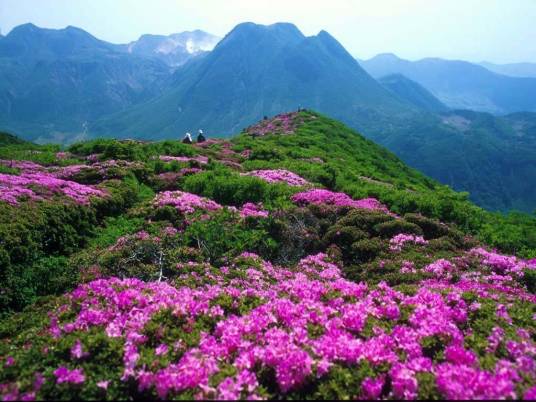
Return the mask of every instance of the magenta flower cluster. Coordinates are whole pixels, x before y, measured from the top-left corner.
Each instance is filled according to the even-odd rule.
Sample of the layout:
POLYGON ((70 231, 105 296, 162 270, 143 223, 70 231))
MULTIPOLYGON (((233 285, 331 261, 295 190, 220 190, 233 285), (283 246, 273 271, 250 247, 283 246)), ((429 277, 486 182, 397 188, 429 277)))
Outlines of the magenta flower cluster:
POLYGON ((421 245, 425 245, 429 243, 421 236, 410 234, 406 234, 402 233, 397 235, 390 239, 390 244, 389 246, 391 251, 397 252, 401 251, 406 243, 411 243, 421 245))
POLYGON ((70 152, 64 152, 60 151, 55 154, 56 159, 61 160, 67 159, 71 157, 72 156, 70 152))
POLYGON ((57 178, 48 172, 23 172, 19 175, 0 174, 0 201, 4 201, 13 205, 17 205, 20 199, 25 198, 32 200, 41 200, 48 197, 53 194, 59 194, 69 197, 77 203, 85 205, 88 205, 91 197, 104 197, 107 195, 104 191, 88 185, 83 185, 75 182, 57 178))
POLYGON ((270 119, 263 120, 257 124, 249 127, 245 130, 249 135, 256 136, 263 136, 267 134, 273 133, 282 134, 292 134, 296 129, 298 121, 297 122, 298 112, 291 112, 278 115, 270 119))
POLYGON ((495 272, 502 274, 512 275, 518 277, 523 276, 523 269, 531 267, 535 267, 527 261, 520 260, 514 256, 508 256, 493 252, 488 251, 482 248, 475 248, 470 252, 474 255, 480 258, 482 264, 490 268, 495 272))
POLYGON ((0 164, 7 167, 20 170, 27 173, 33 172, 32 173, 45 171, 46 169, 45 167, 36 163, 31 161, 21 160, 0 160, 0 164))
POLYGON ((258 177, 265 181, 269 183, 286 183, 291 186, 304 186, 310 184, 309 182, 298 175, 290 171, 281 169, 275 170, 257 170, 244 173, 244 175, 258 177))
POLYGON ((167 191, 157 194, 152 204, 157 207, 171 206, 174 207, 183 214, 192 214, 197 210, 212 211, 217 210, 222 208, 222 206, 214 201, 208 199, 194 194, 180 191, 167 191))
MULTIPOLYGON (((363 381, 361 398, 416 399, 419 391, 419 374, 430 374, 440 394, 448 399, 486 399, 522 397, 524 381, 536 381, 536 345, 527 331, 518 331, 518 339, 507 339, 497 331, 490 333, 490 347, 505 345, 506 354, 498 354, 493 365, 481 368, 477 354, 465 346, 472 333, 467 326, 469 314, 480 307, 467 304, 462 298, 463 290, 454 288, 442 294, 424 285, 411 296, 399 292, 383 283, 374 288, 342 279, 340 268, 321 254, 305 257, 293 270, 275 266, 250 253, 245 253, 230 266, 221 268, 218 274, 205 264, 205 275, 198 275, 199 270, 186 271, 182 278, 193 286, 176 288, 162 282, 147 283, 132 279, 101 279, 79 287, 69 295, 69 302, 61 309, 69 319, 52 318, 49 330, 53 336, 102 329, 106 336, 123 340, 123 382, 135 382, 139 391, 154 390, 160 398, 170 398, 184 391, 193 391, 197 398, 233 399, 262 397, 261 373, 272 369, 279 392, 286 393, 314 380, 323 378, 336 366, 354 366, 367 362, 378 374, 363 381), (197 321, 210 319, 216 323, 211 332, 201 332, 198 345, 188 347, 180 340, 154 344, 144 333, 145 325, 160 313, 167 311, 185 332, 191 331, 197 321), (216 302, 229 296, 237 310, 241 301, 258 299, 262 304, 240 314, 228 313, 216 302), (423 341, 433 337, 445 340, 443 358, 432 361, 423 348, 423 341), (141 361, 151 350, 159 363, 149 367, 141 361), (180 358, 170 361, 165 358, 169 352, 179 353, 180 358), (232 275, 238 269, 243 269, 244 275, 232 275)), ((56 377, 75 383, 83 380, 83 373, 62 369, 56 377)), ((109 379, 91 378, 101 382, 109 379)))
POLYGON ((154 236, 143 230, 136 233, 119 237, 114 244, 107 249, 110 251, 117 251, 121 250, 127 246, 138 241, 150 241, 156 243, 160 243, 163 238, 167 238, 172 237, 179 233, 179 230, 171 226, 167 226, 163 228, 158 236, 154 236))
POLYGON ((312 189, 307 191, 298 193, 292 196, 292 201, 298 205, 319 204, 333 205, 339 207, 348 207, 375 210, 387 213, 389 213, 389 210, 377 200, 373 198, 369 198, 358 200, 354 200, 345 193, 335 192, 323 189, 312 189))
POLYGON ((57 379, 57 384, 68 383, 77 384, 82 384, 85 380, 85 376, 81 368, 77 369, 70 370, 63 366, 55 370, 54 373, 57 379))
POLYGON ((54 176, 66 179, 71 178, 84 171, 95 171, 104 179, 109 178, 111 169, 134 169, 143 167, 142 163, 122 160, 105 160, 107 161, 93 163, 92 165, 85 165, 81 164, 71 165, 59 168, 52 168, 48 169, 54 176))
POLYGON ((249 217, 259 217, 263 218, 268 217, 269 213, 268 211, 264 210, 262 204, 256 204, 248 202, 241 207, 239 211, 240 216, 244 218, 249 217))
POLYGON ((208 162, 208 157, 202 156, 201 155, 194 157, 178 156, 174 156, 162 155, 158 157, 160 158, 159 159, 164 162, 172 162, 187 163, 191 161, 198 162, 196 163, 203 164, 207 164, 208 162))

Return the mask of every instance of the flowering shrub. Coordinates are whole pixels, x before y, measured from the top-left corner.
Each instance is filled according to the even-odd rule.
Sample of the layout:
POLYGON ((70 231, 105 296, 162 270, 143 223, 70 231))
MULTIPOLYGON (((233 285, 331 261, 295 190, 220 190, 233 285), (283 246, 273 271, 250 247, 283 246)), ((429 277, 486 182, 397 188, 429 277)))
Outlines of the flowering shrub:
POLYGON ((389 210, 374 198, 361 199, 356 201, 351 198, 346 194, 322 189, 314 189, 298 193, 292 196, 292 201, 298 205, 317 204, 323 204, 332 205, 340 207, 348 207, 382 211, 388 214, 389 210))
POLYGON ((105 197, 106 193, 104 191, 91 186, 84 185, 71 181, 59 179, 47 173, 40 172, 38 173, 23 173, 18 176, 6 174, 0 174, 0 200, 15 205, 18 203, 18 199, 24 196, 32 200, 41 200, 49 194, 60 194, 69 197, 77 203, 85 205, 89 204, 90 197, 105 197))
POLYGON ((200 164, 207 164, 208 162, 208 158, 204 156, 191 157, 179 156, 180 157, 174 156, 162 155, 158 157, 160 158, 159 159, 164 162, 174 162, 187 163, 191 161, 192 161, 196 162, 200 164))
MULTIPOLYGON (((477 354, 494 352, 468 348, 475 334, 466 328, 483 308, 468 304, 457 289, 443 295, 423 286, 411 295, 406 295, 384 284, 371 288, 364 283, 353 283, 342 278, 338 267, 321 254, 305 257, 293 270, 275 266, 250 253, 246 253, 236 259, 232 265, 216 270, 205 264, 185 264, 175 287, 167 283, 112 278, 84 284, 68 295, 67 302, 50 318, 47 345, 64 344, 76 352, 74 357, 57 357, 58 368, 51 374, 33 360, 33 371, 27 371, 29 378, 44 374, 44 383, 52 382, 97 393, 96 382, 118 390, 121 382, 136 384, 131 388, 123 388, 122 397, 149 396, 163 398, 185 397, 226 399, 274 397, 278 395, 291 395, 307 385, 319 390, 315 384, 324 384, 324 388, 337 378, 334 374, 355 368, 365 369, 354 389, 341 389, 339 396, 412 399, 426 397, 463 399, 472 398, 515 398, 531 392, 536 376, 533 369, 536 345, 527 332, 519 331, 515 337, 500 335, 494 342, 506 346, 507 353, 494 355, 492 362, 482 367, 477 354), (105 377, 100 370, 90 370, 98 364, 96 347, 84 342, 82 349, 85 371, 78 362, 79 341, 90 333, 121 340, 121 376, 105 377), (443 346, 433 342, 435 338, 444 340, 443 346), (428 388, 429 380, 436 386, 428 388)), ((34 393, 36 397, 54 398, 59 387, 37 387, 30 381, 5 384, 2 392, 19 395, 34 393)), ((22 349, 14 356, 13 373, 29 353, 22 349)), ((484 336, 497 337, 498 331, 483 331, 484 336)), ((494 303, 490 298, 480 297, 481 303, 494 303)))
POLYGON ((401 233, 391 238, 390 243, 390 251, 401 251, 406 243, 411 243, 421 245, 425 245, 429 243, 422 236, 418 236, 410 234, 401 233))
POLYGON ((278 115, 270 119, 261 120, 258 124, 248 127, 245 131, 246 133, 253 136, 263 136, 270 133, 281 134, 292 134, 303 120, 297 112, 291 112, 278 115))
POLYGON ((253 203, 246 203, 241 207, 239 212, 241 217, 266 217, 269 215, 268 211, 262 209, 262 204, 258 205, 253 203))
POLYGON ((180 212, 183 214, 190 214, 198 210, 214 211, 222 208, 222 206, 211 200, 190 193, 179 191, 166 191, 158 194, 157 195, 152 203, 157 207, 162 207, 168 205, 175 207, 180 212))
POLYGON ((65 179, 76 179, 80 174, 92 172, 101 180, 125 176, 128 171, 143 169, 143 164, 124 160, 115 160, 112 159, 101 162, 97 162, 90 165, 70 165, 65 167, 49 169, 54 176, 65 179))
MULTIPOLYGON (((451 191, 405 168, 394 156, 374 148, 372 143, 315 114, 294 113, 261 122, 233 140, 212 140, 192 146, 173 141, 155 142, 100 140, 70 146, 70 155, 56 155, 57 147, 8 152, 0 148, 1 197, 9 202, 0 202, 0 309, 10 310, 0 324, 0 399, 108 400, 181 399, 439 399, 534 398, 536 394, 536 262, 500 254, 479 246, 483 238, 468 237, 483 225, 492 245, 507 244, 525 257, 534 257, 530 241, 530 223, 501 241, 482 211, 451 191), (86 205, 56 201, 57 197, 82 186, 107 193, 86 205), (311 184, 283 167, 289 166, 323 187, 345 192, 295 187, 311 184), (394 215, 375 198, 355 200, 347 194, 373 194, 402 215, 394 215), (65 166, 64 157, 85 162, 65 166), (35 161, 8 160, 23 157, 35 161)), ((508 220, 517 231, 521 216, 508 220)))
POLYGON ((513 256, 507 256, 494 252, 490 252, 482 248, 475 248, 470 251, 473 255, 480 257, 482 264, 490 268, 495 272, 508 275, 523 276, 523 270, 531 265, 529 262, 522 261, 513 256))
POLYGON ((276 170, 257 170, 245 173, 244 175, 254 176, 262 179, 269 183, 284 182, 291 186, 304 186, 310 184, 310 183, 301 177, 292 172, 281 169, 276 170))
POLYGON ((41 165, 31 161, 19 160, 0 160, 0 164, 4 166, 16 169, 19 169, 25 172, 36 172, 43 171, 47 168, 41 165))
POLYGON ((57 152, 55 155, 56 159, 60 160, 67 159, 68 159, 73 156, 72 155, 70 152, 57 152))

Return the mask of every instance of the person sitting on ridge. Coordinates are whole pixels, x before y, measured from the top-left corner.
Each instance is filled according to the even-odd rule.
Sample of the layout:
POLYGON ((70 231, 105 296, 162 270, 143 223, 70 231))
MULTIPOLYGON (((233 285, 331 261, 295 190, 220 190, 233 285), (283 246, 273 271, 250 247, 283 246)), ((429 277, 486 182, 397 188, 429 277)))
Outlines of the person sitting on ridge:
POLYGON ((192 144, 193 142, 191 136, 192 135, 188 132, 187 132, 184 137, 182 141, 182 143, 188 144, 192 144))
POLYGON ((200 128, 198 134, 197 139, 197 143, 201 143, 206 141, 206 139, 203 133, 203 130, 201 129, 200 128))

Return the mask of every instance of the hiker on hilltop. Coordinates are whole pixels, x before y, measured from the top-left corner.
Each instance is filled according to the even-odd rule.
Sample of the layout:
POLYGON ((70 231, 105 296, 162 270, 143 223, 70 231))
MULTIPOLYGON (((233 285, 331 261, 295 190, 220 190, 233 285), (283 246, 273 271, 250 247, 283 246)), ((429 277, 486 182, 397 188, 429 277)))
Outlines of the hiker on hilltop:
POLYGON ((203 130, 201 129, 200 128, 198 134, 197 139, 197 143, 201 143, 206 141, 206 139, 203 133, 203 130))
POLYGON ((191 135, 188 131, 185 135, 185 136, 182 141, 182 143, 188 144, 192 144, 193 142, 191 136, 191 135))

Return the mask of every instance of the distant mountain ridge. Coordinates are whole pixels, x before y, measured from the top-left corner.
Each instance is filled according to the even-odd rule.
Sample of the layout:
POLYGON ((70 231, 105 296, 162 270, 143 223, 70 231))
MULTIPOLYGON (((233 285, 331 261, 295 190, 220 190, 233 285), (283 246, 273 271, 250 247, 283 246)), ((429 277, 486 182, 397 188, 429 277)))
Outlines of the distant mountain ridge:
POLYGON ((120 46, 103 41, 78 28, 73 27, 57 30, 40 28, 32 24, 26 24, 15 28, 6 36, 0 39, 0 124, 4 129, 23 134, 28 140, 51 139, 61 142, 74 133, 80 138, 85 138, 88 122, 108 113, 118 111, 155 96, 160 92, 165 81, 171 74, 170 68, 161 61, 128 54, 122 51, 120 46))
POLYGON ((448 107, 441 102, 422 86, 415 82, 400 74, 392 74, 378 78, 378 82, 398 96, 402 99, 424 110, 435 112, 443 112, 448 110, 448 107))
POLYGON ((392 74, 401 74, 423 86, 448 107, 458 109, 467 109, 491 113, 499 115, 524 111, 536 112, 536 78, 523 78, 506 76, 492 72, 479 65, 463 61, 428 58, 416 61, 410 61, 402 59, 391 53, 384 53, 367 60, 361 60, 360 64, 371 75, 376 78, 392 74))
POLYGON ((197 127, 201 127, 219 135, 230 135, 265 116, 303 107, 320 110, 337 118, 352 119, 354 124, 360 119, 372 119, 379 109, 392 114, 415 112, 412 105, 395 97, 365 72, 345 49, 330 35, 323 30, 317 36, 306 37, 292 24, 281 23, 265 26, 243 22, 223 38, 212 52, 175 73, 175 84, 158 97, 127 111, 102 119, 90 128, 95 135, 107 134, 112 132, 116 135, 131 135, 132 131, 157 138, 180 135, 197 127))
POLYGON ((498 64, 487 62, 480 62, 478 64, 493 72, 500 74, 515 77, 527 77, 536 78, 536 63, 520 63, 498 64))

